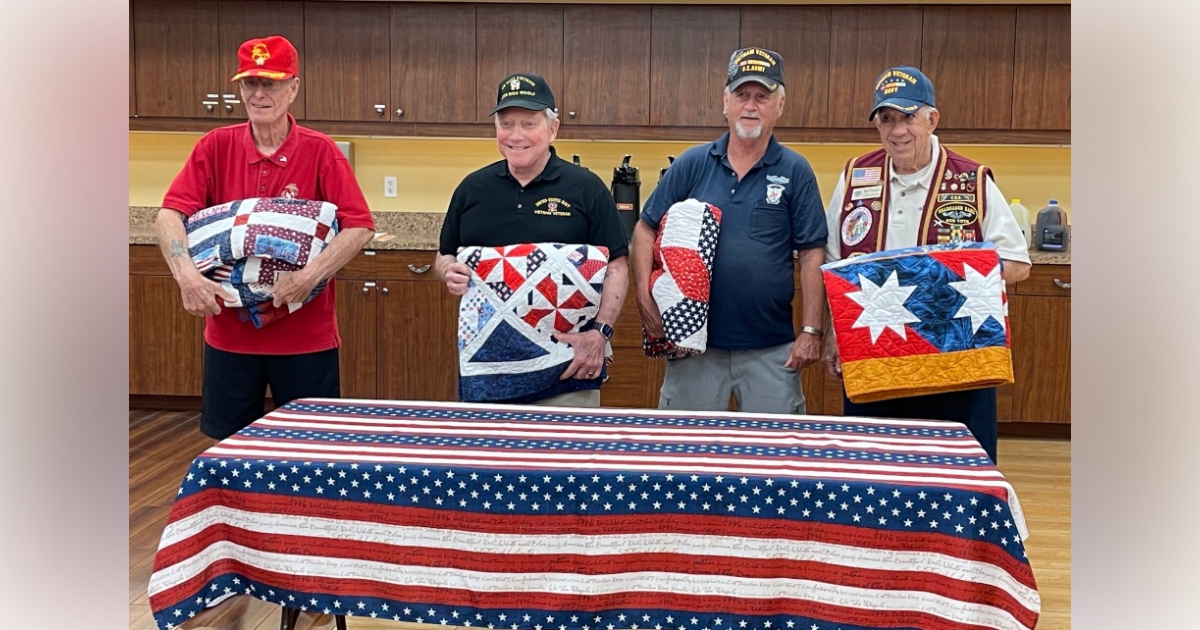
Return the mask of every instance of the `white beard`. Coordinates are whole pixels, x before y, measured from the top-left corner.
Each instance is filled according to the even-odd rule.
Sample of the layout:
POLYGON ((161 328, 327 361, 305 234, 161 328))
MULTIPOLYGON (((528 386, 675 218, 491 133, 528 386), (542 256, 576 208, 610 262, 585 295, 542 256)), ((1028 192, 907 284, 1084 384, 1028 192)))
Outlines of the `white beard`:
POLYGON ((744 129, 740 123, 736 124, 735 127, 738 137, 742 139, 755 139, 760 136, 763 128, 761 121, 760 120, 759 124, 750 130, 744 129))

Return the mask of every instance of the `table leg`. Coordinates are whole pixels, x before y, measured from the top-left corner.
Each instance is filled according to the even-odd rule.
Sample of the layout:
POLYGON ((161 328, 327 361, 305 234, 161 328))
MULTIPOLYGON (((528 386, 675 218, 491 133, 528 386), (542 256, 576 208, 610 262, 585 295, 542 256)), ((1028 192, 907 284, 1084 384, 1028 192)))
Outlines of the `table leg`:
POLYGON ((288 607, 283 607, 281 613, 280 630, 294 630, 301 610, 288 607))
POLYGON ((335 616, 336 626, 336 630, 347 630, 345 616, 341 615, 335 616))

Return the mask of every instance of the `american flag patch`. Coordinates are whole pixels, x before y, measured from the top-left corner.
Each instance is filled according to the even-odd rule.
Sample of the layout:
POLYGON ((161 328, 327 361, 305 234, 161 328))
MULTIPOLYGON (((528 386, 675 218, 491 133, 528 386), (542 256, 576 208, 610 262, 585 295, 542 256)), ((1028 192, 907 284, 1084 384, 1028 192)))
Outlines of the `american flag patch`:
POLYGON ((871 167, 869 168, 857 168, 853 169, 851 175, 850 186, 855 186, 870 185, 878 183, 881 179, 881 167, 871 167))

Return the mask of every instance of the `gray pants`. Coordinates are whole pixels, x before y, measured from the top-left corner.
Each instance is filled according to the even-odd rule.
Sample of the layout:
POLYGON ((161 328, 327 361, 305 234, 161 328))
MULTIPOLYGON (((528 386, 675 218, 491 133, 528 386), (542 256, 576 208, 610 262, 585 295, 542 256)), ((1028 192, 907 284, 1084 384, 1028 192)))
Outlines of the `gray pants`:
POLYGON ((700 355, 669 361, 660 394, 659 409, 706 411, 728 411, 731 392, 737 398, 739 411, 757 413, 806 414, 806 405, 797 370, 784 367, 790 353, 791 343, 763 349, 730 351, 711 349, 700 355))

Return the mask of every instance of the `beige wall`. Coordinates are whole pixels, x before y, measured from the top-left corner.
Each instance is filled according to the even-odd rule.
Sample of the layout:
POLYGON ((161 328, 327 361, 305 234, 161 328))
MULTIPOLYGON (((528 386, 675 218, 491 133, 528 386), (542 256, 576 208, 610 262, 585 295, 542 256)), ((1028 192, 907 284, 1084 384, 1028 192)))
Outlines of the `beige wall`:
MULTIPOLYGON (((500 158, 492 139, 392 138, 336 138, 354 143, 355 172, 372 210, 443 212, 456 185, 467 173, 500 158), (383 197, 383 177, 398 177, 398 198, 383 197)), ((1033 217, 1052 197, 1070 214, 1070 147, 1032 146, 952 145, 953 149, 994 168, 999 186, 1007 198, 1020 198, 1033 217)), ((159 206, 164 193, 200 134, 130 132, 130 206, 159 206)), ((696 142, 594 141, 565 140, 554 143, 558 152, 565 159, 578 152, 582 163, 608 183, 626 153, 633 154, 632 165, 640 168, 643 201, 649 196, 668 155, 677 156, 696 142)), ((811 161, 826 203, 846 159, 877 147, 863 144, 816 144, 786 143, 811 161)))

